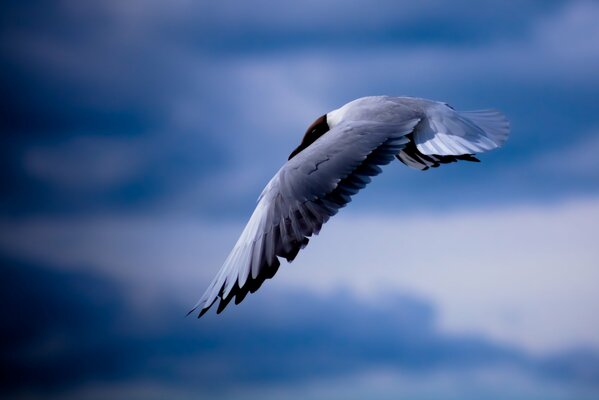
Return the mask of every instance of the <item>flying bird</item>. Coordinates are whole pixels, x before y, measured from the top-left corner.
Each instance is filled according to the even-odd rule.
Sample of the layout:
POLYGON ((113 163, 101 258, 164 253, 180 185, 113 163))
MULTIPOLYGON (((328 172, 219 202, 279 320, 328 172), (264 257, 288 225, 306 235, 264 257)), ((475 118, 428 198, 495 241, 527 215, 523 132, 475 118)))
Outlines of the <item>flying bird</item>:
POLYGON ((199 318, 219 299, 217 313, 221 312, 233 298, 238 305, 249 292, 254 293, 265 280, 273 277, 280 266, 280 258, 291 262, 308 243, 310 236, 318 234, 323 224, 349 202, 351 198, 381 172, 381 166, 388 164, 395 158, 410 167, 424 170, 460 160, 479 162, 474 154, 491 150, 501 146, 507 139, 510 129, 508 119, 498 111, 486 110, 458 112, 446 103, 409 97, 371 96, 357 99, 316 119, 308 128, 299 146, 291 152, 288 159, 266 186, 259 197, 255 209, 237 242, 208 288, 190 313, 198 310, 199 318))

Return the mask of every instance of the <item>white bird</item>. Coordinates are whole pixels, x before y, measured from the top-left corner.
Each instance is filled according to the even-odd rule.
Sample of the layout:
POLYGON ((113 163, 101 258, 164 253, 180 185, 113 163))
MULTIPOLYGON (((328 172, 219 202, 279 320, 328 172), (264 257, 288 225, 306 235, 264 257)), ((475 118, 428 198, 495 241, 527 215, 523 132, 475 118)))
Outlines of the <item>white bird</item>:
POLYGON ((249 292, 254 293, 265 280, 273 277, 280 266, 279 256, 291 262, 313 234, 318 234, 323 224, 349 202, 352 196, 369 183, 372 177, 382 172, 380 166, 388 164, 396 157, 407 166, 422 170, 459 160, 479 161, 473 154, 488 151, 501 146, 506 140, 510 130, 508 121, 503 114, 494 110, 459 112, 445 103, 423 99, 406 97, 373 96, 357 99, 318 118, 307 130, 300 145, 291 153, 288 160, 268 183, 258 199, 257 205, 240 237, 211 284, 190 313, 199 310, 199 318, 220 298, 217 314, 235 297, 235 303, 239 304, 249 292))

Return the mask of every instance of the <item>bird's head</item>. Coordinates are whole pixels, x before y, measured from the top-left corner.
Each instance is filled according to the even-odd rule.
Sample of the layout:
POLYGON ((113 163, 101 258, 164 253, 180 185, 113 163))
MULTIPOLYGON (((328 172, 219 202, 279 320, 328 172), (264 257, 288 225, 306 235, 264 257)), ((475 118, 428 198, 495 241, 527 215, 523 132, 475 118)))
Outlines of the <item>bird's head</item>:
POLYGON ((308 128, 299 146, 295 149, 292 152, 289 156, 288 160, 291 159, 309 146, 320 137, 327 132, 330 128, 327 122, 327 114, 321 116, 312 123, 308 128))

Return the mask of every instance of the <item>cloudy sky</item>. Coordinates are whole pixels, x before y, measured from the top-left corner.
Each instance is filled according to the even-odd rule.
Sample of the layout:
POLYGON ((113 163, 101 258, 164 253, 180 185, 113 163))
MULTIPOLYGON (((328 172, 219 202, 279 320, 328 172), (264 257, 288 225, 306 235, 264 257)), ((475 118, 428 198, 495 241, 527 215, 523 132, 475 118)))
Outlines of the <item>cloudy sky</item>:
POLYGON ((599 138, 599 3, 590 1, 326 1, 278 2, 270 0, 224 1, 29 1, 0 5, 0 264, 1 332, 0 394, 6 399, 213 399, 595 399, 599 397, 599 138), (295 260, 240 305, 202 319, 185 318, 236 241, 262 189, 316 117, 357 97, 380 94, 418 96, 444 101, 458 109, 499 108, 511 119, 512 135, 504 148, 481 156, 482 164, 458 163, 422 173, 395 162, 328 225, 295 260))

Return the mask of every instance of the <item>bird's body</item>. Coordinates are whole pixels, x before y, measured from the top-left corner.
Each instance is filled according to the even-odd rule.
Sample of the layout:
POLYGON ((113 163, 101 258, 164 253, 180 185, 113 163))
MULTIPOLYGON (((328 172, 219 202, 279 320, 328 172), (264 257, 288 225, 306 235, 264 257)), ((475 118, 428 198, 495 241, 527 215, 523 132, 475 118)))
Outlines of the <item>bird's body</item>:
POLYGON ((478 161, 473 154, 494 149, 502 145, 509 135, 509 123, 501 113, 491 110, 468 112, 457 112, 445 103, 409 97, 374 96, 357 99, 318 118, 308 129, 301 143, 291 154, 288 160, 266 186, 259 198, 257 206, 238 241, 209 287, 191 312, 199 308, 201 316, 220 298, 218 313, 234 298, 237 304, 250 292, 257 290, 265 280, 274 276, 280 264, 279 257, 292 261, 300 250, 307 245, 309 237, 318 233, 325 222, 350 201, 352 196, 369 183, 371 178, 381 172, 380 166, 389 164, 395 157, 408 166, 422 170, 459 160, 478 161))

